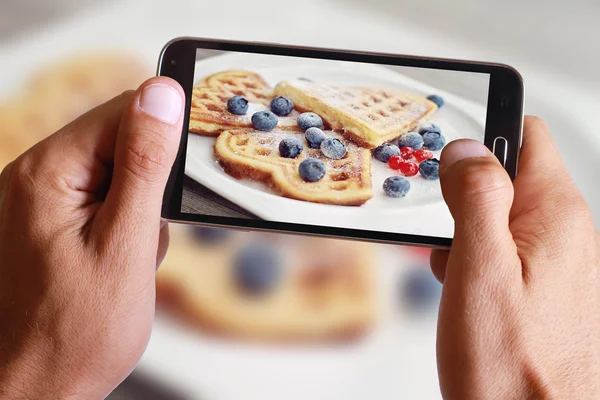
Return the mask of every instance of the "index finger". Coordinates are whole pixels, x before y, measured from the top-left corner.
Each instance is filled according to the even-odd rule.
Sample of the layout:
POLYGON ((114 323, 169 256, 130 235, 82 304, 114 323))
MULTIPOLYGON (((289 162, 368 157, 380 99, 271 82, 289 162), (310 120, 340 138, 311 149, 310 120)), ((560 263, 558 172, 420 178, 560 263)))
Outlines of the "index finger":
POLYGON ((556 260, 560 254, 571 247, 570 240, 577 237, 578 230, 585 230, 592 222, 589 208, 575 184, 561 157, 548 128, 541 119, 528 116, 525 120, 523 141, 517 175, 514 181, 514 189, 515 195, 510 214, 510 228, 515 242, 519 250, 519 255, 523 263, 523 271, 525 280, 540 278, 550 273, 553 263, 546 261, 556 260), (534 265, 544 265, 541 269, 533 269, 534 265))
POLYGON ((117 129, 125 106, 129 101, 133 92, 125 92, 106 103, 90 111, 64 127, 54 134, 38 143, 25 154, 23 162, 27 163, 32 176, 36 176, 43 182, 48 183, 63 194, 71 194, 66 192, 74 189, 83 192, 95 192, 99 184, 106 179, 106 174, 110 172, 114 156, 117 129))
POLYGON ((556 201, 562 201, 567 193, 569 197, 577 196, 579 192, 565 165, 549 130, 544 121, 537 117, 527 116, 524 121, 524 131, 523 142, 519 159, 518 172, 514 181, 515 199, 510 213, 511 220, 517 216, 527 212, 533 208, 539 208, 542 200, 549 205, 556 201))

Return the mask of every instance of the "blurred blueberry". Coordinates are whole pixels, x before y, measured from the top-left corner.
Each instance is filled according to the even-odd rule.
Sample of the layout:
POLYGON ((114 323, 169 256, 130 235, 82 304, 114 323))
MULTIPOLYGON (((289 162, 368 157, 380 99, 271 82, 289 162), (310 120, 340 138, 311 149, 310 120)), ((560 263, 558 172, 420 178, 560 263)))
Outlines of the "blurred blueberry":
POLYGON ((436 306, 439 302, 442 290, 442 285, 436 279, 429 268, 423 265, 419 268, 411 271, 404 276, 400 283, 400 289, 401 295, 405 303, 413 310, 421 310, 436 306))
POLYGON ((235 281, 239 289, 248 294, 255 295, 266 294, 274 289, 281 279, 282 272, 282 261, 275 247, 265 244, 256 242, 252 242, 241 248, 235 256, 233 266, 235 281))
POLYGON ((229 229, 218 228, 203 226, 197 226, 193 228, 193 233, 196 238, 203 242, 210 243, 216 243, 221 241, 228 237, 231 233, 229 229))

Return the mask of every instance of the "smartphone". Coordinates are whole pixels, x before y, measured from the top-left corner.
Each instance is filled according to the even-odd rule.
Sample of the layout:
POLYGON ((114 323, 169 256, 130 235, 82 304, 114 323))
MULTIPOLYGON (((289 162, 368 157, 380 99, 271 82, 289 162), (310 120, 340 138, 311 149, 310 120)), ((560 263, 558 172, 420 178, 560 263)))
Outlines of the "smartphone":
POLYGON ((461 138, 479 139, 496 155, 513 179, 516 173, 523 120, 523 82, 519 73, 509 66, 491 63, 289 46, 273 44, 192 38, 179 38, 167 43, 160 56, 158 74, 178 80, 186 94, 186 112, 180 149, 164 194, 162 217, 170 221, 245 229, 267 230, 447 248, 451 245, 454 227, 452 218, 443 200, 437 173, 441 151, 448 142, 461 138))

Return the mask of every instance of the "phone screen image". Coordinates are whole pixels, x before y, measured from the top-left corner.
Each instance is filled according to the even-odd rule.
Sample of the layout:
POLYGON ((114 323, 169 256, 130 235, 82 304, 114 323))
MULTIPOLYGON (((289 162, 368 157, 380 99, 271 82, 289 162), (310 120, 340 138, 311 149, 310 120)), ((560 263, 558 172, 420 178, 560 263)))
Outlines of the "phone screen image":
POLYGON ((454 229, 452 218, 442 196, 438 172, 441 151, 450 141, 466 138, 484 141, 491 74, 485 73, 263 54, 197 49, 196 53, 185 157, 185 173, 181 198, 181 215, 220 217, 224 221, 252 220, 451 239, 454 229))

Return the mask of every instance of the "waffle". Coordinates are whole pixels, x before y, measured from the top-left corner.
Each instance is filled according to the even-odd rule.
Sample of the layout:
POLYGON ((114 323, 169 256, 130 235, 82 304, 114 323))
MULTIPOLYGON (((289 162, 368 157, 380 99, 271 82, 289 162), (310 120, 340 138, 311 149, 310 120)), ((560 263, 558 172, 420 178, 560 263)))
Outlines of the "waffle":
MULTIPOLYGON (((189 129, 193 133, 210 136, 217 136, 224 130, 239 128, 252 128, 251 117, 255 112, 269 109, 270 102, 274 96, 273 91, 263 77, 254 72, 239 70, 231 70, 217 73, 204 78, 193 88, 190 116, 189 129), (227 109, 227 102, 232 96, 242 95, 249 101, 249 109, 245 115, 237 115, 230 113, 227 109)), ((297 112, 293 111, 287 117, 278 117, 278 129, 295 129, 297 112)))
MULTIPOLYGON (((278 194, 294 199, 320 203, 352 206, 361 205, 372 197, 371 172, 371 155, 369 150, 360 148, 351 143, 347 143, 348 154, 338 161, 326 158, 319 149, 311 149, 299 132, 281 131, 264 132, 248 130, 225 131, 217 138, 214 148, 216 158, 227 173, 238 179, 244 178, 267 183, 278 194), (306 182, 300 177, 298 170, 299 164, 308 157, 319 158, 325 163, 327 170, 326 174, 320 181, 312 183, 306 182), (296 137, 304 140, 304 151, 295 159, 280 157, 278 148, 279 142, 286 137, 296 137)), ((326 132, 329 136, 343 138, 332 132, 326 132)))
POLYGON ((127 90, 137 88, 151 73, 140 61, 131 56, 117 53, 82 55, 45 67, 33 75, 19 93, 0 107, 0 141, 4 144, 0 150, 0 166, 3 166, 33 145, 56 131, 82 114, 127 90))
POLYGON ((231 232, 230 236, 217 243, 204 242, 191 234, 192 227, 172 225, 170 249, 156 276, 158 309, 163 315, 167 313, 201 332, 218 336, 255 341, 296 342, 312 342, 357 340, 372 327, 377 315, 375 248, 372 244, 337 240, 265 233, 231 232), (234 258, 240 248, 257 242, 264 244, 269 243, 282 254, 282 278, 275 288, 264 296, 249 296, 237 287, 232 267, 234 258))
POLYGON ((396 90, 377 88, 333 86, 298 80, 296 81, 284 81, 278 84, 275 89, 275 94, 291 98, 298 110, 314 112, 321 116, 331 129, 342 132, 343 136, 364 147, 373 148, 392 140, 415 129, 423 119, 427 118, 437 109, 437 105, 423 97, 396 90))

